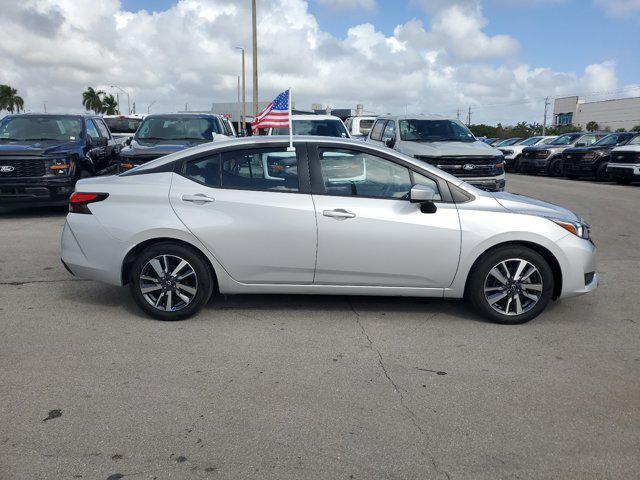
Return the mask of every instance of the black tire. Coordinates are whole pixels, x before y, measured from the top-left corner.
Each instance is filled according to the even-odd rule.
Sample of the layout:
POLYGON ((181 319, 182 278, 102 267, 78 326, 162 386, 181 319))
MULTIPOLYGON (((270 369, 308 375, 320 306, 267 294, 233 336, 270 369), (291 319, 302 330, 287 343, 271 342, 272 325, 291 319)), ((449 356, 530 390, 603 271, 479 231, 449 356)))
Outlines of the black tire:
POLYGON ((522 174, 523 173, 521 164, 520 157, 519 157, 515 159, 514 164, 514 172, 520 174, 522 174))
POLYGON ((601 182, 607 182, 611 181, 611 178, 607 171, 608 162, 601 162, 596 168, 595 173, 595 177, 596 181, 601 182))
POLYGON ((573 175, 566 175, 567 178, 571 180, 578 180, 579 178, 579 176, 573 175))
MULTIPOLYGON (((552 296, 554 288, 554 279, 552 270, 548 263, 540 254, 529 248, 522 246, 506 246, 497 248, 482 256, 474 267, 470 275, 467 287, 466 297, 480 314, 492 322, 502 324, 520 324, 530 321, 544 311, 552 296), (488 280, 490 272, 494 267, 505 261, 511 265, 517 265, 517 262, 508 262, 513 259, 525 260, 537 269, 536 277, 542 284, 542 291, 537 295, 539 300, 521 314, 514 313, 510 315, 500 312, 493 307, 485 295, 485 284, 488 280)), ((525 297, 518 294, 519 300, 524 299, 528 302, 525 297)), ((504 303, 510 298, 508 294, 504 303)), ((506 287, 508 292, 511 287, 506 287)))
POLYGON ((552 177, 559 177, 563 176, 562 160, 561 158, 557 158, 550 161, 548 169, 548 174, 552 177))
MULTIPOLYGON (((139 254, 131 266, 129 273, 129 283, 131 294, 140 308, 154 318, 165 321, 175 321, 185 319, 194 315, 204 307, 210 298, 214 287, 214 277, 208 264, 202 255, 194 249, 179 244, 168 242, 163 242, 149 246, 139 254), (147 264, 158 256, 167 256, 172 258, 185 260, 193 271, 194 277, 189 278, 190 288, 195 289, 195 293, 189 302, 179 309, 169 310, 151 305, 142 292, 141 287, 141 275, 144 268, 148 268, 147 264)), ((172 292, 171 296, 182 303, 172 292)), ((175 279, 174 285, 178 283, 179 279, 175 279)), ((167 302, 165 293, 165 307, 167 302)), ((163 284, 162 280, 157 284, 163 284)))

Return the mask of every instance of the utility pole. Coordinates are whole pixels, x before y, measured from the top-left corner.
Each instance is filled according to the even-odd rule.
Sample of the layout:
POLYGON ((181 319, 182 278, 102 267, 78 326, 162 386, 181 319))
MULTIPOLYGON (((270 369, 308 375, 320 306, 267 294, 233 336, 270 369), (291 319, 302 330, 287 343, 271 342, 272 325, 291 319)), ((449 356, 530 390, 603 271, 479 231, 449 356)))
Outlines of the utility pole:
POLYGON ((469 126, 471 125, 471 107, 470 105, 468 109, 467 126, 469 126))
POLYGON ((457 109, 457 114, 456 112, 457 117, 457 120, 460 121, 461 117, 461 109, 457 109))
POLYGON ((542 134, 543 136, 546 135, 546 131, 547 117, 549 103, 549 98, 548 95, 545 99, 544 114, 543 125, 542 134))
POLYGON ((245 49, 242 47, 237 47, 235 48, 241 50, 242 58, 242 110, 240 116, 241 125, 239 124, 242 131, 245 132, 246 128, 246 98, 245 75, 245 49))
POLYGON ((153 106, 156 102, 158 100, 155 100, 149 104, 147 108, 147 114, 150 114, 150 110, 151 106, 153 106))
POLYGON ((257 18, 256 7, 256 0, 252 0, 252 44, 253 66, 253 103, 254 119, 258 112, 258 61, 257 54, 258 56, 257 47, 257 23, 256 16, 257 18))
POLYGON ((47 113, 46 100, 43 104, 44 108, 44 113, 47 113))
POLYGON ((238 121, 238 130, 242 129, 241 128, 241 121, 242 115, 241 100, 240 75, 238 75, 237 78, 237 99, 238 121))
POLYGON ((114 88, 125 94, 127 96, 128 108, 128 114, 131 115, 132 111, 131 112, 131 107, 130 96, 128 92, 122 88, 116 85, 111 85, 110 88, 114 88))

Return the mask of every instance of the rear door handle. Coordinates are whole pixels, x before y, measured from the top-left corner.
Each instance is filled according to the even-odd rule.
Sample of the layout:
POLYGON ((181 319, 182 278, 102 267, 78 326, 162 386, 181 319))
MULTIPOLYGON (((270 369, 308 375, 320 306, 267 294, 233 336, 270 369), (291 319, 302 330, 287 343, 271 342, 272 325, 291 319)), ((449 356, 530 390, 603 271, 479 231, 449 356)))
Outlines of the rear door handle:
POLYGON ((194 203, 199 204, 209 203, 214 202, 214 198, 209 197, 204 194, 199 193, 191 195, 187 194, 183 194, 181 197, 182 201, 194 203))
POLYGON ((356 214, 347 210, 343 209, 336 209, 332 210, 323 210, 323 216, 334 218, 338 220, 345 220, 351 218, 355 218, 356 214))

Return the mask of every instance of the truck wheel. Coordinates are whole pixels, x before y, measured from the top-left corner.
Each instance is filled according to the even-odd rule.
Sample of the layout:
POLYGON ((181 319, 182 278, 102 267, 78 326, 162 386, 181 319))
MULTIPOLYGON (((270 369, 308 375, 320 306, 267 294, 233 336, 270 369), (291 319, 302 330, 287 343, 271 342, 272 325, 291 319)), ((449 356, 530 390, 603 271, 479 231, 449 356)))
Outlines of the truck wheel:
POLYGON ((148 247, 139 254, 131 267, 129 274, 129 284, 132 295, 139 307, 151 316, 157 319, 167 321, 181 320, 189 317, 201 310, 208 301, 212 293, 214 284, 214 277, 207 263, 199 253, 182 245, 169 242, 162 242, 148 247))
POLYGON ((595 175, 596 181, 601 182, 607 182, 611 181, 611 178, 607 171, 608 162, 601 162, 597 167, 595 173, 595 175))
POLYGON ((538 253, 526 247, 518 246, 504 246, 491 251, 479 260, 470 275, 467 292, 467 297, 478 312, 493 322, 504 324, 518 324, 526 322, 538 316, 546 307, 551 298, 554 287, 554 277, 548 262, 538 253))
POLYGON ((562 160, 559 158, 552 160, 548 168, 549 175, 553 177, 559 177, 563 176, 562 160))

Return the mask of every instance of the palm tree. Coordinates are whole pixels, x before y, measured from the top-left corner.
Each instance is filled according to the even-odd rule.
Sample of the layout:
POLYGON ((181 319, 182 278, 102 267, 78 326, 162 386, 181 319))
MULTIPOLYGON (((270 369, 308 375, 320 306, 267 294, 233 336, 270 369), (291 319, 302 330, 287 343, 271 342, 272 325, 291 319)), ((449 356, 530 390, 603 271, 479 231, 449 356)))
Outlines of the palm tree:
POLYGON ((97 114, 102 112, 103 108, 102 100, 101 96, 105 94, 105 92, 100 90, 95 91, 93 87, 87 87, 87 89, 83 92, 82 97, 82 103, 86 110, 93 110, 97 114))
POLYGON ((11 114, 16 110, 18 114, 22 110, 24 110, 24 101, 21 97, 17 95, 17 90, 8 85, 0 85, 0 110, 8 110, 11 114))
POLYGON ((110 94, 105 96, 102 100, 102 109, 101 113, 109 115, 114 115, 118 113, 118 104, 114 96, 110 94))

